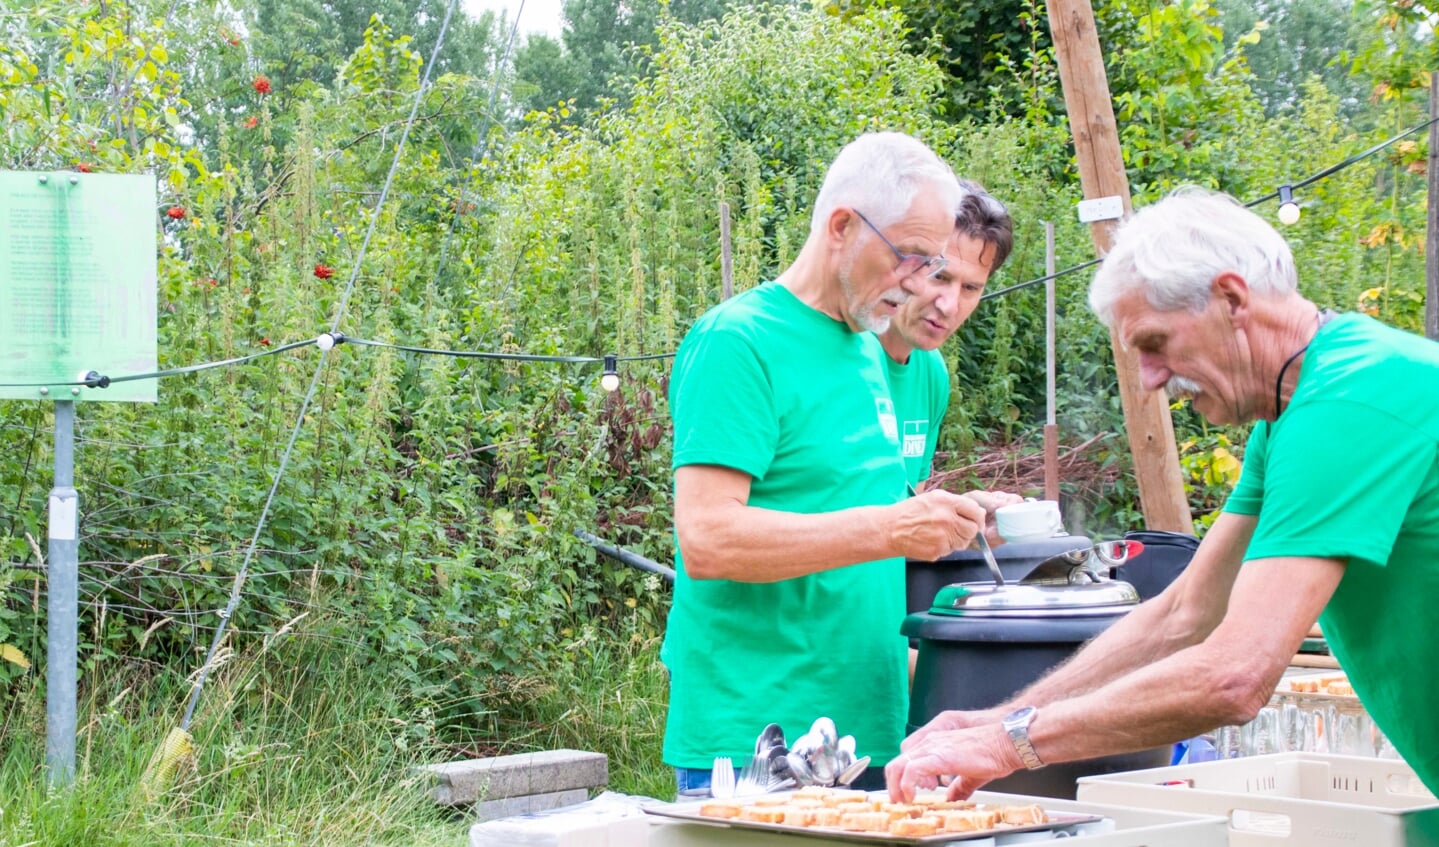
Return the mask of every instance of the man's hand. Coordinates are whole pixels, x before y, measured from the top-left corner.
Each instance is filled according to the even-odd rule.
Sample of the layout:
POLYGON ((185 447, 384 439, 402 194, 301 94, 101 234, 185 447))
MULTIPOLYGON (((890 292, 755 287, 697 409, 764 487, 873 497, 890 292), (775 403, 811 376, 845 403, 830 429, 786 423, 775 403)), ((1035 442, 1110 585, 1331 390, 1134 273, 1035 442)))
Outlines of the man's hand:
POLYGON ((1000 723, 1009 710, 1002 707, 992 709, 970 711, 948 710, 942 712, 904 739, 901 746, 902 751, 906 753, 917 748, 932 734, 948 732, 1000 723))
POLYGON ((1019 495, 1007 492, 968 491, 965 495, 976 502, 984 508, 986 516, 985 525, 985 537, 992 547, 1005 543, 1005 539, 999 533, 995 516, 996 510, 1006 506, 1024 502, 1023 498, 1019 495))
POLYGON ((904 751, 886 766, 885 772, 890 798, 893 802, 911 803, 918 789, 931 789, 939 787, 941 775, 953 775, 946 794, 950 800, 965 800, 986 783, 1019 770, 1024 766, 1001 724, 997 720, 984 725, 958 730, 932 732, 916 745, 906 743, 904 751))
POLYGON ((954 551, 967 548, 986 523, 984 508, 968 497, 941 490, 934 490, 909 498, 889 508, 893 518, 889 523, 891 546, 895 554, 911 559, 930 561, 936 560, 954 551))

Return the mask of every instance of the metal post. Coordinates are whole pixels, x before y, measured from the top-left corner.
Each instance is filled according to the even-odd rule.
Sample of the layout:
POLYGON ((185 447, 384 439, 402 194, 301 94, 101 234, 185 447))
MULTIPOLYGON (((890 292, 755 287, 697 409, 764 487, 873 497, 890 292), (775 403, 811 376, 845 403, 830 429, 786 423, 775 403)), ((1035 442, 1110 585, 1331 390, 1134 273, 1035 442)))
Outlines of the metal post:
POLYGON ((1044 457, 1045 499, 1058 501, 1059 497, 1058 462, 1058 435, 1056 415, 1056 380, 1055 327, 1056 295, 1054 274, 1056 262, 1055 231, 1053 222, 1045 220, 1046 266, 1046 361, 1046 422, 1044 428, 1044 457))
POLYGON ((74 401, 56 401, 54 410, 55 430, 54 484, 48 501, 48 615, 46 761, 48 782, 53 787, 68 786, 73 780, 75 767, 77 692, 78 526, 78 493, 73 486, 74 430, 74 401))
POLYGON ((726 300, 733 296, 734 291, 733 270, 733 256, 731 230, 731 211, 728 203, 721 201, 719 207, 720 211, 721 245, 722 299, 726 300))

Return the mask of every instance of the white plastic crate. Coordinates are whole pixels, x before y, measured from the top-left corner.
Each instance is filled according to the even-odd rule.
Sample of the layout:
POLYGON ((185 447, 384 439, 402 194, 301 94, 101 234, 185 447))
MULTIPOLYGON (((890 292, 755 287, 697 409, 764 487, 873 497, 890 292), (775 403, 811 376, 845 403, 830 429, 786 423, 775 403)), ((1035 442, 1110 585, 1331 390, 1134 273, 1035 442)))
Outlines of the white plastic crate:
POLYGON ((1429 847, 1439 844, 1439 802, 1422 784, 1409 766, 1402 761, 1307 753, 1285 753, 1081 778, 1078 783, 1078 800, 1229 817, 1229 847, 1328 847, 1429 847))
MULTIPOLYGON (((1046 833, 1016 833, 989 838, 953 841, 954 847, 1006 847, 1023 843, 1051 843, 1068 847, 1226 847, 1226 821, 1221 817, 1113 806, 1104 804, 980 791, 972 797, 978 802, 1000 804, 1039 804, 1051 811, 1101 815, 1108 820, 1089 825, 1088 833, 1057 839, 1046 833)), ((852 840, 841 840, 819 833, 792 835, 654 818, 647 847, 863 847, 852 840)))

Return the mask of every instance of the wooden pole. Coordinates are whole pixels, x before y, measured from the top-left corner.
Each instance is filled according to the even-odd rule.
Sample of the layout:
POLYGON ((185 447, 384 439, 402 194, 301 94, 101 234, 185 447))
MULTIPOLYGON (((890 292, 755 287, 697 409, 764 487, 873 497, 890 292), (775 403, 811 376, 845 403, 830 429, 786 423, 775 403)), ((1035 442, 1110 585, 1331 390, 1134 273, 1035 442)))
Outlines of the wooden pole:
POLYGON ((1056 266, 1055 243, 1055 231, 1053 222, 1045 220, 1046 266, 1046 366, 1046 423, 1043 430, 1044 448, 1044 477, 1045 499, 1058 502, 1059 497, 1058 460, 1058 436, 1056 406, 1056 383, 1055 326, 1056 296, 1054 275, 1056 266))
MULTIPOLYGON (((1439 122, 1429 124, 1429 148, 1427 166, 1427 214, 1426 271, 1427 280, 1425 329, 1427 338, 1439 340, 1439 122)), ((1430 120, 1439 119, 1439 71, 1431 72, 1430 101, 1430 120)))
MULTIPOLYGON (((1126 213, 1130 208, 1130 197, 1108 84, 1090 0, 1046 0, 1050 24, 1085 199, 1118 196, 1126 213)), ((1184 491, 1167 399, 1164 391, 1147 391, 1141 386, 1136 359, 1110 334, 1125 420, 1145 524, 1150 529, 1192 533, 1193 525, 1184 491)), ((1101 221, 1091 225, 1091 235, 1100 256, 1111 247, 1114 221, 1101 221)))
POLYGON ((734 290, 730 208, 728 202, 720 201, 721 250, 722 298, 726 300, 733 296, 734 290))

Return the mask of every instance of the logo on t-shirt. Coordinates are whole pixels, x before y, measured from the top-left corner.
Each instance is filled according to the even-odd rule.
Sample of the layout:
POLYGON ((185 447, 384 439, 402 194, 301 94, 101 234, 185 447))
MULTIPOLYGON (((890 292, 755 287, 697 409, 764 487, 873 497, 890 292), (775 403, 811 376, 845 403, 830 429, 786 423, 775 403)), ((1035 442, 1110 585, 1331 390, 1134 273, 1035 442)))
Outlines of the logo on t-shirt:
POLYGON ((904 421, 904 433, 902 445, 902 455, 907 458, 916 458, 924 456, 929 424, 928 420, 904 421))
POLYGON ((893 442, 898 440, 898 428, 897 419, 892 401, 888 398, 876 398, 878 421, 886 438, 893 442))

